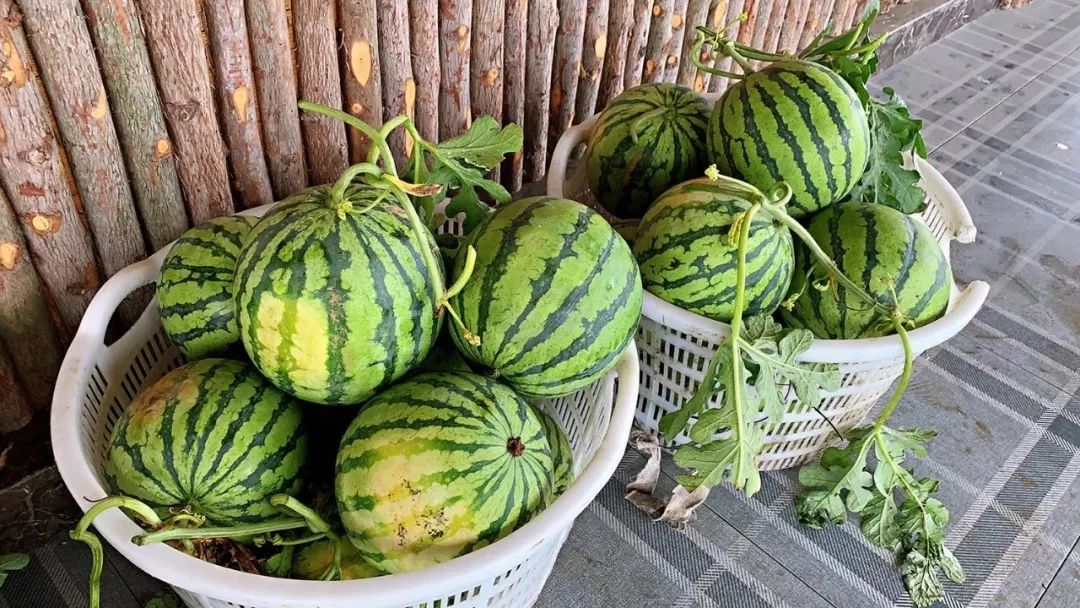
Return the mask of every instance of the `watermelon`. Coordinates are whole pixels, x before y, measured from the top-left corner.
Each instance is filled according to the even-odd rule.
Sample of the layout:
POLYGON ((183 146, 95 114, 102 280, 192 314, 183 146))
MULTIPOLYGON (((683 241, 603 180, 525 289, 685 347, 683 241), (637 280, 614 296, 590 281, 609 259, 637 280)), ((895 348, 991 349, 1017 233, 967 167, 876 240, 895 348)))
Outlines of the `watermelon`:
POLYGON ((529 405, 512 390, 491 379, 467 372, 433 372, 400 382, 371 399, 355 418, 343 438, 337 461, 335 492, 343 525, 362 556, 378 569, 391 573, 411 571, 443 562, 494 542, 524 524, 551 499, 553 459, 543 425, 529 405))
POLYGON ((309 580, 354 580, 379 576, 383 574, 364 559, 354 545, 347 538, 337 540, 323 539, 304 546, 293 556, 291 572, 293 578, 309 580), (338 570, 334 566, 334 551, 337 546, 340 551, 338 570))
POLYGON ((106 481, 113 491, 136 498, 157 509, 186 508, 219 525, 236 525, 280 517, 280 513, 267 499, 277 493, 295 494, 301 486, 301 473, 306 461, 307 442, 299 402, 277 390, 247 363, 225 359, 208 358, 191 363, 170 372, 138 395, 118 420, 111 439, 105 467, 106 481))
MULTIPOLYGON (((732 222, 751 205, 747 201, 720 183, 703 178, 685 182, 664 193, 648 211, 640 224, 633 251, 639 263, 645 290, 681 308, 718 321, 729 322, 733 316, 736 287, 737 248, 728 238, 732 222)), ((790 231, 763 212, 758 212, 753 219, 748 238, 746 260, 745 315, 772 314, 788 293, 794 267, 794 251, 790 231)))
POLYGON ((551 416, 538 407, 534 407, 534 411, 543 424, 552 453, 552 457, 554 465, 553 474, 553 497, 560 495, 566 490, 575 478, 573 467, 573 454, 566 435, 557 421, 551 416))
POLYGON ((437 336, 436 293, 443 286, 433 285, 421 248, 435 250, 434 237, 428 233, 424 242, 416 235, 404 212, 391 197, 382 198, 377 189, 354 184, 347 189, 345 206, 333 202, 327 185, 307 189, 278 204, 255 227, 239 257, 235 286, 240 334, 247 353, 262 373, 281 389, 304 400, 325 404, 356 404, 399 377, 422 360, 437 336))
POLYGON ((712 159, 723 173, 745 180, 767 193, 781 181, 788 183, 794 191, 787 211, 794 217, 802 217, 844 198, 861 178, 869 158, 870 138, 866 112, 853 89, 831 69, 812 62, 787 60, 776 62, 732 84, 715 106, 710 120, 708 143, 712 159))
MULTIPOLYGON (((892 309, 897 301, 904 314, 918 327, 936 319, 943 313, 948 303, 952 284, 951 270, 942 249, 922 222, 889 207, 855 202, 845 202, 823 210, 811 218, 807 228, 814 239, 844 274, 861 286, 883 305, 892 309)), ((812 272, 814 280, 825 280, 826 274, 815 267, 816 263, 807 249, 801 245, 796 252, 796 277, 792 285, 793 292, 801 293, 790 312, 784 311, 783 318, 789 326, 807 328, 817 337, 832 339, 868 338, 890 334, 894 330, 883 314, 840 286, 833 290, 822 291, 806 284, 806 276, 812 272)))
POLYGON ((708 163, 706 144, 710 107, 695 91, 677 84, 658 83, 638 86, 623 92, 603 110, 589 137, 585 162, 588 184, 597 201, 616 216, 622 218, 639 218, 658 195, 673 185, 690 178, 702 175, 708 163))
POLYGON ((244 239, 258 220, 248 216, 228 216, 213 219, 188 230, 174 244, 164 259, 156 285, 157 306, 165 332, 189 361, 224 352, 240 340, 233 299, 233 286, 235 265, 244 239))
MULTIPOLYGON (((560 396, 589 385, 610 370, 634 336, 640 315, 642 296, 639 272, 628 245, 601 216, 577 202, 549 197, 534 197, 516 201, 501 208, 470 233, 467 242, 478 251, 474 271, 465 288, 450 301, 468 328, 481 339, 477 345, 456 326, 450 326, 452 338, 466 358, 526 396, 560 396)), ((455 274, 462 272, 465 255, 457 256, 455 274)))

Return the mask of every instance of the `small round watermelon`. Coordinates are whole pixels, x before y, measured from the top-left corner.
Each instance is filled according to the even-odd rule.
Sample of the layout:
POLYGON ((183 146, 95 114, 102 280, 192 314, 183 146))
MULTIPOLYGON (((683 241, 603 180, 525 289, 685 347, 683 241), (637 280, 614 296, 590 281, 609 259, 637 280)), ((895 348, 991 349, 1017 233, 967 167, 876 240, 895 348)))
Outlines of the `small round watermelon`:
MULTIPOLYGON (((601 216, 578 202, 550 197, 534 197, 515 201, 501 208, 470 233, 467 243, 477 250, 475 269, 465 288, 450 301, 468 329, 481 339, 477 345, 455 325, 450 326, 452 338, 466 358, 526 396, 561 396, 593 383, 611 369, 634 336, 640 316, 642 296, 640 275, 629 246, 601 216)), ((463 270, 465 255, 456 257, 455 276, 463 270)))
MULTIPOLYGON (((640 266, 644 288, 658 297, 681 308, 718 321, 729 322, 734 312, 736 285, 737 248, 728 238, 732 222, 750 207, 749 203, 720 184, 704 177, 682 183, 663 194, 649 210, 641 222, 634 243, 634 253, 640 266)), ((794 251, 790 231, 763 212, 758 212, 752 221, 747 245, 744 316, 773 313, 788 293, 794 266, 794 251)))
POLYGON ((341 580, 352 580, 376 577, 384 574, 364 559, 354 545, 346 537, 336 541, 328 539, 319 540, 304 546, 297 551, 292 560, 291 576, 298 579, 326 581, 341 580), (336 546, 340 552, 338 568, 334 563, 334 553, 336 546))
POLYGON ((870 138, 866 111, 853 89, 831 69, 813 62, 787 60, 776 62, 733 83, 714 107, 708 133, 709 152, 722 173, 743 179, 767 193, 783 180, 794 190, 787 211, 794 217, 802 217, 842 199, 852 190, 863 174, 869 158, 870 138))
POLYGON ((446 561, 496 541, 527 522, 540 509, 551 501, 553 460, 544 425, 529 405, 510 389, 493 380, 467 372, 433 372, 405 380, 378 394, 365 405, 347 430, 338 455, 335 488, 341 521, 362 556, 378 569, 391 573, 412 571, 446 561))
MULTIPOLYGON (((433 284, 421 249, 436 250, 433 236, 417 237, 405 213, 391 197, 381 197, 379 191, 364 185, 351 185, 345 192, 346 205, 333 201, 328 185, 307 189, 278 204, 253 228, 237 264, 235 292, 240 332, 245 349, 257 368, 280 389, 305 400, 323 404, 352 404, 361 402, 411 369, 425 357, 438 332, 439 318, 436 312, 436 289, 441 294, 442 286, 433 284)), ((443 268, 435 253, 440 275, 443 268)))
POLYGON ((573 481, 575 477, 573 469, 573 453, 566 436, 558 422, 539 407, 534 407, 534 410, 544 426, 549 444, 551 449, 554 466, 553 473, 553 498, 562 494, 573 481))
POLYGON ((165 332, 189 361, 225 352, 240 341, 233 298, 234 269, 244 240, 258 219, 247 216, 227 216, 212 219, 185 232, 173 245, 163 262, 156 285, 157 306, 165 332))
POLYGON ((106 479, 112 491, 139 499, 156 509, 186 508, 221 526, 249 523, 280 517, 280 513, 267 499, 277 493, 295 494, 300 488, 307 450, 307 437, 301 421, 300 403, 276 389, 248 364, 233 360, 209 358, 190 363, 165 375, 139 394, 118 420, 112 436, 105 466, 106 479))
POLYGON ((639 218, 659 194, 681 181, 702 175, 708 163, 706 143, 710 107, 698 94, 685 86, 668 83, 639 85, 620 94, 603 110, 588 140, 586 161, 586 171, 589 187, 598 201, 615 216, 622 218, 639 218))
MULTIPOLYGON (((897 305, 917 328, 939 318, 948 304, 952 283, 951 269, 942 249, 922 222, 891 208, 875 204, 846 202, 825 209, 812 217, 807 228, 818 244, 844 274, 865 289, 883 305, 892 309, 897 305)), ((806 277, 810 272, 814 281, 826 281, 827 275, 818 268, 808 249, 800 245, 796 253, 796 272, 791 291, 801 294, 791 311, 783 311, 783 318, 789 326, 807 328, 818 338, 845 339, 876 337, 893 333, 892 325, 883 314, 840 286, 833 289, 822 290, 806 284, 806 277)))

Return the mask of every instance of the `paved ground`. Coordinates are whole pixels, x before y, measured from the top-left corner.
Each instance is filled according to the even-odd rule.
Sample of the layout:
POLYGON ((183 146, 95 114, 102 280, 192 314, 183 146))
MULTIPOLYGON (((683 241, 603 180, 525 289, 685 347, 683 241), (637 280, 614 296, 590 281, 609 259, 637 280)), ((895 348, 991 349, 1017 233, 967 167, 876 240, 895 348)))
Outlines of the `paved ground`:
MULTIPOLYGON (((895 86, 924 120, 932 161, 961 192, 980 230, 977 244, 954 248, 954 269, 960 282, 983 278, 993 285, 989 303, 973 324, 959 337, 920 359, 914 382, 898 415, 900 423, 941 429, 920 469, 942 480, 941 498, 954 514, 948 540, 969 575, 966 584, 947 586, 949 607, 1006 606, 1052 608, 1080 605, 1080 379, 1080 83, 1080 6, 1073 0, 1040 0, 1020 11, 990 13, 876 78, 877 86, 895 86)), ((852 524, 824 531, 806 530, 794 522, 792 502, 799 488, 792 474, 766 474, 763 490, 751 500, 721 488, 684 532, 651 522, 622 499, 623 486, 645 460, 629 450, 616 477, 579 520, 538 605, 544 608, 790 606, 851 608, 911 605, 889 556, 867 544, 852 524)), ((37 551, 30 569, 13 575, 0 593, 0 608, 83 606, 87 559, 83 547, 61 540, 37 551)), ((140 608, 161 589, 114 556, 107 567, 104 607, 140 608)))

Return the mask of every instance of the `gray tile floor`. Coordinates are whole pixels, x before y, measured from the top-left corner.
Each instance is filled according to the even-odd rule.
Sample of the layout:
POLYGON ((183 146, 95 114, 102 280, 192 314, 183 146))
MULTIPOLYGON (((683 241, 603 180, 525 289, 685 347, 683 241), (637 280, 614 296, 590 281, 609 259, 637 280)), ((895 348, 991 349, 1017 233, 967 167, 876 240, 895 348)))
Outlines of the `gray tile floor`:
MULTIPOLYGON (((877 77, 877 86, 895 86, 923 120, 933 162, 959 190, 980 229, 977 244, 953 248, 955 274, 961 282, 984 278, 993 286, 988 304, 972 325, 950 343, 921 357, 913 385, 898 414, 898 426, 917 425, 941 430, 919 468, 943 480, 940 495, 953 514, 948 540, 967 571, 967 583, 947 586, 946 607, 1080 607, 1080 305, 1080 4, 1073 0, 1038 0, 1020 11, 990 13, 877 77)), ((752 499, 718 488, 692 525, 680 531, 650 521, 623 499, 623 487, 645 459, 630 449, 613 480, 578 521, 538 604, 541 608, 666 607, 670 608, 769 606, 852 608, 912 605, 887 554, 868 545, 852 524, 821 531, 806 530, 794 522, 792 502, 800 489, 792 473, 766 474, 762 491, 752 499)), ((31 568, 10 578, 0 595, 0 608, 83 606, 87 559, 82 547, 61 540, 36 552, 31 568)), ((106 572, 105 607, 140 608, 162 588, 113 554, 106 572)), ((668 468, 660 490, 673 485, 668 468)))

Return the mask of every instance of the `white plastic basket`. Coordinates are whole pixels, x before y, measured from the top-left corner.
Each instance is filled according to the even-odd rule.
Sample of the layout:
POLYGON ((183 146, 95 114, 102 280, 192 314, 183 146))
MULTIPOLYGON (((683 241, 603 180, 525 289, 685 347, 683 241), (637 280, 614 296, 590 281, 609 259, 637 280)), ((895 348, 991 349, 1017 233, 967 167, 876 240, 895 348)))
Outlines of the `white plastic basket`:
MULTIPOLYGON (((207 563, 162 544, 138 547, 129 540, 143 531, 119 509, 103 513, 94 524, 100 534, 139 569, 171 585, 190 608, 518 608, 533 605, 575 520, 609 480, 622 456, 632 423, 639 378, 636 348, 630 345, 610 375, 567 397, 536 403, 561 423, 573 451, 576 480, 553 504, 509 536, 477 551, 424 570, 355 581, 325 582, 282 579, 248 574, 207 563)), ((51 429, 55 459, 67 488, 84 511, 106 495, 102 474, 105 451, 118 416, 144 387, 183 362, 179 353, 162 331, 155 303, 150 304, 133 327, 111 346, 104 345, 106 326, 121 301, 138 288, 154 281, 168 247, 149 258, 126 268, 110 279, 92 300, 62 365, 53 402, 51 429)), ((269 205, 244 212, 261 216, 269 205)), ((459 225, 451 220, 444 228, 457 232, 459 225)))
MULTIPOLYGON (((836 438, 834 428, 842 432, 859 424, 902 371, 903 349, 897 336, 851 340, 817 340, 799 357, 799 361, 838 364, 843 377, 840 390, 824 393, 821 404, 797 404, 790 394, 790 406, 780 423, 766 425, 766 447, 758 459, 761 470, 785 469, 810 461, 836 438)), ((636 340, 641 358, 641 381, 635 421, 644 428, 654 431, 662 414, 679 409, 695 392, 716 349, 729 330, 729 326, 682 309, 646 292, 644 296, 642 319, 636 340)), ((936 238, 948 259, 950 242, 972 243, 977 231, 959 195, 941 174, 921 158, 914 158, 915 166, 922 176, 928 205, 920 217, 936 238)), ((547 195, 571 198, 598 208, 587 184, 584 162, 575 162, 574 157, 587 142, 598 117, 594 116, 565 132, 555 148, 547 180, 547 195)), ((954 283, 946 315, 909 333, 916 356, 954 336, 969 323, 984 303, 989 287, 984 281, 974 281, 962 290, 954 283)), ((720 95, 706 95, 706 99, 713 103, 720 95)), ((676 438, 675 443, 687 442, 685 434, 676 438)))

